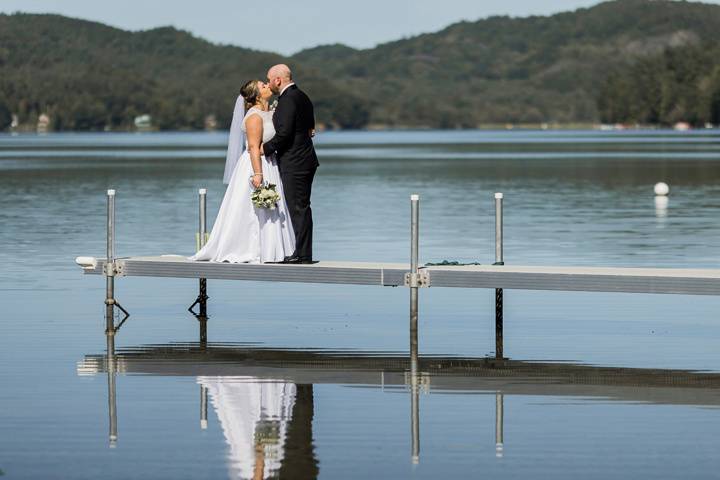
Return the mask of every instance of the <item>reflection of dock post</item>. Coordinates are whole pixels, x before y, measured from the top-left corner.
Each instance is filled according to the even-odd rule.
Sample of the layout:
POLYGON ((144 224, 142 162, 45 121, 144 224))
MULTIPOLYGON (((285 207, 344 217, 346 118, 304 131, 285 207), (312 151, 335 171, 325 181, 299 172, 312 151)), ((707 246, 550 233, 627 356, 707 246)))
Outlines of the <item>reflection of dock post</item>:
POLYGON ((200 426, 202 430, 207 429, 208 423, 207 417, 208 411, 208 391, 207 387, 201 384, 200 387, 200 426))
POLYGON ((419 380, 417 375, 411 375, 411 425, 412 447, 411 459, 413 464, 418 464, 419 462, 420 443, 419 420, 419 380))
POLYGON ((410 333, 411 395, 411 425, 412 447, 411 459, 413 464, 419 464, 419 402, 418 367, 418 288, 419 284, 418 273, 419 249, 419 195, 411 195, 411 253, 410 290, 410 333))
POLYGON ((504 439, 504 395, 500 392, 496 392, 496 426, 495 430, 496 450, 496 457, 500 458, 503 457, 504 439))
POLYGON ((115 338, 113 329, 106 335, 107 341, 107 353, 106 360, 107 364, 108 390, 109 433, 109 444, 111 448, 115 448, 118 439, 117 428, 116 392, 116 363, 114 343, 115 338))
MULTIPOLYGON (((495 193, 495 261, 494 265, 504 265, 503 256, 503 193, 495 193)), ((496 359, 503 359, 503 288, 495 288, 495 324, 496 344, 495 353, 496 359)))

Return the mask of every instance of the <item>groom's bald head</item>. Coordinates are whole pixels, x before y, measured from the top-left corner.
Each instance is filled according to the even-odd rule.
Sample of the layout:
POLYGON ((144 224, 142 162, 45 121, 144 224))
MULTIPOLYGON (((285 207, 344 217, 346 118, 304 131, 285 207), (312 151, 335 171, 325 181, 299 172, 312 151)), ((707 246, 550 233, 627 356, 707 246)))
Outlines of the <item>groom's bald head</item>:
POLYGON ((280 93, 285 86, 292 82, 292 73, 289 67, 284 64, 277 64, 269 69, 267 75, 271 90, 276 94, 280 93))
POLYGON ((292 79, 292 74, 290 69, 287 65, 283 64, 277 64, 269 69, 268 74, 268 78, 276 77, 280 77, 289 81, 293 80, 292 79))

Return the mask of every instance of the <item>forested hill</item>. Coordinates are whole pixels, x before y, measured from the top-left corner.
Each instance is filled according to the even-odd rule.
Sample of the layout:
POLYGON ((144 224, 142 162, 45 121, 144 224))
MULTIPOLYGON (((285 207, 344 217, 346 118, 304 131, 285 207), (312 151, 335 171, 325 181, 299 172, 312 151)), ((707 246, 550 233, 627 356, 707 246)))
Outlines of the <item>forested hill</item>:
POLYGON ((49 114, 54 129, 130 128, 135 115, 150 114, 157 129, 202 129, 208 116, 215 115, 220 127, 227 127, 238 88, 246 79, 263 76, 268 66, 281 60, 292 64, 298 80, 316 102, 318 122, 346 129, 369 126, 458 128, 501 123, 648 121, 659 123, 680 120, 699 122, 714 118, 715 78, 720 99, 720 78, 717 55, 706 54, 720 46, 720 6, 667 0, 619 0, 547 17, 493 17, 479 21, 457 23, 441 31, 383 44, 371 49, 358 50, 341 45, 319 46, 286 58, 276 54, 213 44, 171 27, 132 33, 95 23, 51 15, 0 15, 0 129, 5 127, 9 111, 18 115, 22 123, 33 124, 41 112, 49 114), (653 114, 650 100, 623 108, 650 87, 663 93, 662 106, 667 115, 653 114), (656 83, 639 81, 652 72, 659 73, 656 83), (683 118, 694 101, 695 118, 683 118), (703 89, 703 95, 692 95, 695 87, 703 89), (697 60, 682 62, 688 55, 697 60))
POLYGON ((334 78, 341 78, 356 92, 360 92, 371 105, 371 123, 414 125, 421 124, 449 127, 472 127, 482 123, 507 122, 555 122, 599 121, 598 96, 610 73, 625 70, 640 59, 661 55, 665 49, 720 42, 720 5, 660 0, 619 0, 600 4, 594 7, 550 16, 521 18, 493 17, 475 22, 457 23, 439 32, 397 41, 366 50, 355 50, 336 45, 311 49, 295 55, 305 64, 322 68, 334 78))
MULTIPOLYGON (((128 32, 96 23, 53 15, 0 15, 0 123, 4 102, 10 111, 19 115, 21 122, 33 122, 41 112, 50 115, 53 128, 59 130, 94 130, 106 128, 130 128, 136 115, 151 114, 155 127, 162 129, 203 129, 206 116, 215 115, 220 127, 228 127, 239 89, 246 80, 264 77, 268 67, 285 59, 279 55, 236 47, 215 45, 173 28, 161 28, 139 32, 128 32)), ((327 123, 349 128, 363 126, 368 116, 359 100, 339 90, 314 69, 297 65, 297 74, 303 86, 315 99, 318 118, 327 123)))

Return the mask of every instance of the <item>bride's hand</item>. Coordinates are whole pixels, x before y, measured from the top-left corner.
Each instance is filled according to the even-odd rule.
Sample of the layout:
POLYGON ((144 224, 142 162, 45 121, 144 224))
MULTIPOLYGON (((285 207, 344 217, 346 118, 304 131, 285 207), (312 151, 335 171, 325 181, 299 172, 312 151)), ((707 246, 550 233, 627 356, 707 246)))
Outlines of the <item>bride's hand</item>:
POLYGON ((263 183, 263 175, 261 174, 254 174, 251 178, 251 182, 254 188, 256 188, 260 187, 263 183))

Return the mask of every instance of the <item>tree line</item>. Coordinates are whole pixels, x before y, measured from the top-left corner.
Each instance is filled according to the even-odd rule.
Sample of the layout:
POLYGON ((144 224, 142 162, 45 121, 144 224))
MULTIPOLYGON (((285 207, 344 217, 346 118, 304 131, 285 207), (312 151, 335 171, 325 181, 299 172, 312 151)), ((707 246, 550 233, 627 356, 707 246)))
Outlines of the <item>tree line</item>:
MULTIPOLYGON (((124 130, 134 128, 134 117, 149 114, 152 118, 152 127, 161 130, 195 130, 205 128, 207 118, 212 116, 217 128, 229 128, 234 105, 242 85, 249 79, 263 79, 268 67, 288 59, 276 54, 210 43, 183 31, 168 27, 139 32, 129 32, 96 23, 54 15, 0 14, 0 129, 7 128, 14 113, 22 126, 34 126, 40 115, 45 114, 50 118, 50 129, 59 131, 91 130, 124 130)), ((338 88, 317 70, 297 65, 295 71, 298 81, 308 93, 316 98, 316 114, 318 121, 330 128, 360 128, 366 124, 368 113, 361 99, 338 88)))
POLYGON ((720 124, 720 45, 701 45, 667 50, 660 55, 642 59, 627 68, 610 73, 597 97, 602 122, 610 123, 644 124, 670 126, 678 122, 686 122, 694 126, 716 125, 720 124))
POLYGON ((590 123, 631 123, 670 125, 682 121, 700 126, 706 123, 720 124, 718 109, 720 66, 720 7, 707 4, 658 0, 621 0, 546 17, 493 17, 475 22, 460 22, 443 30, 359 50, 340 45, 322 46, 289 57, 232 46, 213 44, 171 27, 132 33, 97 23, 53 15, 0 15, 0 130, 8 128, 14 114, 21 125, 33 129, 41 113, 49 116, 51 130, 133 130, 135 117, 150 114, 153 128, 161 130, 196 130, 206 128, 210 116, 216 128, 228 128, 240 86, 251 78, 263 78, 269 65, 282 62, 291 64, 301 87, 315 100, 317 122, 329 128, 475 128, 491 124, 590 123))

